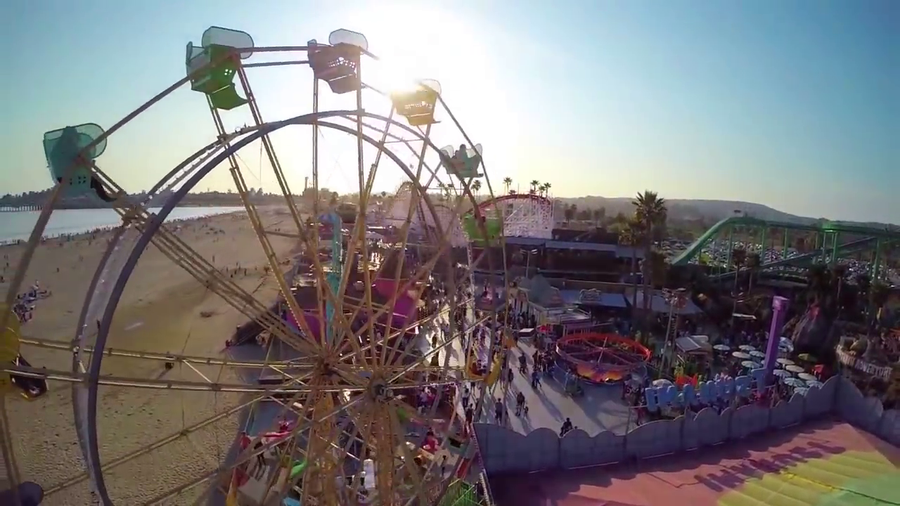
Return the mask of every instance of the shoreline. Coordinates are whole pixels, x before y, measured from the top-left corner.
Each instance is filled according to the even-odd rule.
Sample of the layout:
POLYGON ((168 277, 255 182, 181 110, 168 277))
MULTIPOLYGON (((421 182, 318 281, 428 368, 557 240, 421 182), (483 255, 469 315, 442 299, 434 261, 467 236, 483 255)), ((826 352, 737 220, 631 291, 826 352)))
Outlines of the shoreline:
MULTIPOLYGON (((113 230, 121 225, 121 218, 117 223, 113 223, 92 227, 88 225, 81 226, 77 225, 72 225, 66 228, 81 230, 74 232, 60 232, 56 233, 49 231, 50 223, 45 228, 42 240, 65 238, 77 238, 81 236, 93 234, 103 231, 113 230)), ((220 210, 212 213, 195 216, 170 216, 164 223, 174 223, 194 220, 212 216, 224 215, 245 212, 244 208, 234 207, 177 206, 174 210, 194 210, 204 208, 220 210)), ((13 246, 27 242, 33 227, 26 233, 19 233, 19 238, 0 238, 0 248, 12 245, 13 246)), ((114 212, 113 209, 67 209, 55 210, 55 213, 71 211, 95 211, 100 210, 114 212)), ((41 211, 21 211, 29 214, 38 215, 41 211)), ((160 208, 149 208, 152 213, 160 208)), ((16 213, 3 213, 7 214, 18 214, 16 213)))
MULTIPOLYGON (((247 318, 175 264, 151 243, 142 253, 117 306, 109 334, 108 348, 222 358, 226 356, 225 342, 247 318)), ((173 391, 101 385, 98 391, 97 428, 102 463, 119 458, 240 404, 243 395, 203 391, 173 391)), ((23 336, 70 343, 91 282, 114 230, 106 229, 62 238, 46 238, 36 250, 24 282, 24 290, 37 279, 53 296, 34 302, 33 319, 22 326, 23 336)), ((16 434, 15 449, 22 475, 49 489, 84 471, 83 462, 75 431, 71 385, 52 381, 48 393, 30 403, 16 395, 9 397, 11 431, 16 434)), ((182 484, 186 476, 195 476, 218 465, 231 446, 240 425, 240 411, 105 473, 108 489, 116 504, 142 504, 163 490, 182 484)), ((265 268, 267 261, 247 216, 229 212, 166 223, 172 232, 237 284, 265 304, 273 302, 279 293, 274 278, 265 268)), ((246 382, 237 369, 194 364, 200 373, 181 363, 168 370, 163 362, 104 355, 101 374, 141 378, 203 382, 200 374, 220 383, 246 382)), ((23 345, 21 353, 34 367, 71 371, 72 353, 23 345)), ((90 503, 87 481, 61 489, 46 500, 50 504, 81 506, 90 503)), ((0 246, 5 263, 3 275, 7 277, 18 264, 24 245, 0 246)), ((280 259, 290 258, 296 239, 269 237, 280 259)), ((277 228, 281 219, 274 210, 259 210, 267 227, 277 228)), ((192 502, 189 493, 177 502, 192 502)))

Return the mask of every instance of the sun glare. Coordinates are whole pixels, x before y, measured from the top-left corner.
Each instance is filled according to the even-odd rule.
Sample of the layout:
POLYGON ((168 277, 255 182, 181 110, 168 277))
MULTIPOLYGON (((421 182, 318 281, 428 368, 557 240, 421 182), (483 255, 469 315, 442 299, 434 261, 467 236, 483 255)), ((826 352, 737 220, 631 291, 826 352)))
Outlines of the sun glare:
MULTIPOLYGON (((474 65, 482 62, 471 62, 472 57, 478 59, 478 36, 452 12, 433 7, 407 4, 379 4, 378 7, 355 12, 351 15, 359 22, 352 24, 368 37, 371 51, 381 59, 368 66, 364 72, 364 80, 385 92, 405 92, 418 90, 420 81, 436 80, 442 84, 453 79, 461 58, 474 65)), ((440 87, 430 83, 429 87, 440 87)))

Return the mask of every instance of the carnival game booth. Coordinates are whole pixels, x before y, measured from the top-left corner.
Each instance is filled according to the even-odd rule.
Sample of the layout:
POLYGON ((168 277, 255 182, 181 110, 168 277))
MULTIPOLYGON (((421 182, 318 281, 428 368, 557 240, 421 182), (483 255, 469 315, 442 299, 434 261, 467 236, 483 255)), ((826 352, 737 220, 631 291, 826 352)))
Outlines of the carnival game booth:
POLYGON ((523 312, 534 315, 538 328, 542 329, 550 338, 557 338, 572 334, 598 332, 600 327, 590 314, 579 309, 566 301, 560 290, 552 286, 546 278, 539 275, 530 278, 521 278, 516 282, 516 286, 510 289, 510 298, 514 312, 523 312))
MULTIPOLYGON (((868 346, 876 346, 881 343, 878 339, 843 337, 836 349, 836 356, 843 375, 854 383, 864 395, 879 398, 887 409, 897 407, 900 402, 900 363, 888 353, 889 344, 877 349, 867 350, 868 346)), ((886 339, 891 339, 891 335, 887 335, 886 339)))

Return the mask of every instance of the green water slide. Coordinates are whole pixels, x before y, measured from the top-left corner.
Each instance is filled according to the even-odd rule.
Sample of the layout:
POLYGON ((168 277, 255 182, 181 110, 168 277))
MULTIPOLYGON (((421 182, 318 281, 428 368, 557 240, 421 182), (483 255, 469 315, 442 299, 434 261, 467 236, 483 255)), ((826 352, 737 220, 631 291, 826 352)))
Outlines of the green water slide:
MULTIPOLYGON (((671 265, 685 265, 698 256, 710 242, 716 238, 720 233, 726 231, 735 226, 798 230, 825 233, 841 233, 861 235, 875 240, 879 239, 900 240, 900 230, 894 229, 869 227, 853 224, 848 224, 837 222, 827 222, 820 224, 803 225, 794 223, 764 220, 748 216, 733 216, 722 220, 715 224, 685 250, 670 260, 671 265)), ((850 243, 839 247, 848 247, 850 243)))
POLYGON ((253 38, 244 32, 214 26, 207 29, 202 36, 201 47, 188 43, 186 51, 186 62, 187 74, 190 78, 192 90, 206 94, 215 108, 225 110, 230 110, 246 104, 247 100, 238 94, 234 82, 241 60, 251 56, 251 51, 232 55, 234 48, 253 48, 253 38))

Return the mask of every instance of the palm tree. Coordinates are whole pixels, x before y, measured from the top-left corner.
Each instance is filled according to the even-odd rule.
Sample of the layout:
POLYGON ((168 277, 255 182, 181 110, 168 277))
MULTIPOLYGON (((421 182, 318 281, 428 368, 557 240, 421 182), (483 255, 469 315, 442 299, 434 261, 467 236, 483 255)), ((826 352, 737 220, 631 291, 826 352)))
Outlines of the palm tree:
POLYGON ((643 297, 643 307, 645 318, 649 316, 651 296, 649 292, 650 265, 649 260, 654 238, 654 233, 664 227, 667 219, 667 209, 665 199, 661 198, 656 192, 646 190, 639 194, 631 201, 635 209, 634 214, 635 220, 641 224, 644 254, 642 265, 643 286, 644 290, 643 297))
POLYGON ((549 190, 550 190, 552 186, 551 183, 547 182, 542 185, 543 189, 544 196, 549 196, 549 190))
POLYGON ((668 264, 666 256, 661 252, 653 248, 649 259, 652 287, 665 287, 668 273, 668 264))
POLYGON ((513 181, 511 177, 505 177, 503 180, 503 185, 504 183, 506 193, 509 194, 511 185, 513 181))
POLYGON ((564 215, 566 223, 567 223, 573 219, 575 213, 575 209, 573 204, 564 208, 564 215))
POLYGON ((626 220, 621 225, 619 235, 619 242, 630 247, 631 255, 631 262, 629 279, 632 285, 632 299, 631 304, 633 312, 636 311, 637 303, 637 293, 638 277, 635 275, 637 270, 637 247, 639 246, 641 239, 640 223, 633 220, 626 220))
POLYGON ((481 184, 480 180, 475 180, 471 185, 471 189, 473 190, 476 197, 481 188, 481 184))
POLYGON ((537 190, 540 184, 540 182, 539 181, 535 179, 530 182, 530 193, 534 194, 537 193, 537 190))

